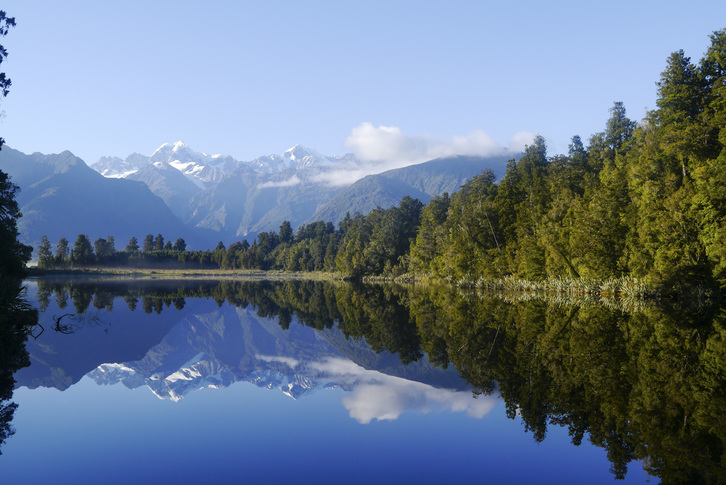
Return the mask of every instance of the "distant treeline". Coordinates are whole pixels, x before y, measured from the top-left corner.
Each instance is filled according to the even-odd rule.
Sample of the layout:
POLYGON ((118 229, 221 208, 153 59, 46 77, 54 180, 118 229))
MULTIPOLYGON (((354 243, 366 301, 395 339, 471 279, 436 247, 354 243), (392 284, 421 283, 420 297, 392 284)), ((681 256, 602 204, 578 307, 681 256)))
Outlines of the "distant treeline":
POLYGON ((116 251, 109 239, 96 241, 94 248, 80 237, 70 255, 66 243, 53 255, 46 239, 40 250, 40 266, 64 264, 115 264, 160 262, 207 267, 273 269, 303 271, 334 271, 349 276, 413 274, 473 283, 505 277, 539 280, 550 278, 597 279, 632 277, 658 288, 726 285, 726 29, 711 34, 711 46, 696 65, 681 50, 670 55, 659 81, 657 106, 640 123, 630 120, 622 103, 615 102, 603 132, 593 135, 586 146, 578 135, 573 137, 567 154, 549 156, 544 138, 537 136, 518 161, 511 160, 501 182, 488 170, 471 180, 453 195, 443 194, 426 204, 407 197, 396 207, 346 217, 337 227, 323 221, 299 227, 295 233, 287 221, 277 231, 261 232, 251 246, 244 240, 225 248, 221 243, 212 251, 187 252, 181 240, 176 245, 148 235, 141 250, 131 243, 122 251, 116 251))
POLYGON ((147 235, 141 245, 134 236, 123 249, 117 249, 113 236, 98 239, 92 243, 86 234, 79 235, 72 247, 67 239, 61 238, 55 248, 45 235, 38 249, 38 267, 43 268, 57 268, 99 266, 120 267, 126 266, 145 267, 284 270, 289 271, 336 271, 352 277, 400 271, 400 258, 408 252, 411 240, 415 239, 423 203, 406 196, 398 206, 387 210, 376 209, 366 216, 357 214, 353 217, 347 216, 336 229, 334 224, 321 221, 300 227, 294 232, 289 221, 282 222, 278 232, 272 231, 259 233, 251 245, 245 240, 226 246, 220 241, 213 250, 187 251, 185 240, 165 241, 163 235, 147 235))

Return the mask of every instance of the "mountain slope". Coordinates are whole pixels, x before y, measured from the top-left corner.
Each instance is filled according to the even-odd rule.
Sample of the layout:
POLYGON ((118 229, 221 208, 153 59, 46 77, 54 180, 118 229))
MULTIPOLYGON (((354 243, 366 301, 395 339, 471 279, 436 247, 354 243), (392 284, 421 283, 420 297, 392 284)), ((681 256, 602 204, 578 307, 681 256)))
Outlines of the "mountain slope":
POLYGON ((296 170, 292 169, 274 174, 259 173, 244 165, 228 175, 217 184, 195 195, 190 202, 190 213, 187 223, 197 229, 209 231, 221 240, 229 242, 243 238, 253 238, 261 231, 277 230, 283 221, 288 220, 295 226, 299 225, 341 189, 337 187, 329 187, 306 180, 306 173, 318 173, 311 169, 296 170))
POLYGON ((393 178, 377 175, 369 175, 349 186, 326 203, 308 219, 308 223, 320 221, 339 223, 348 212, 351 216, 356 213, 367 214, 377 207, 388 208, 396 205, 406 195, 420 200, 426 204, 432 197, 428 193, 423 192, 400 180, 393 178))
POLYGON ((487 168, 491 168, 499 178, 505 173, 507 159, 512 157, 481 157, 455 156, 430 161, 365 177, 350 185, 318 209, 306 222, 322 220, 337 223, 343 219, 346 213, 353 214, 357 212, 365 215, 377 207, 388 208, 397 204, 406 195, 420 200, 425 203, 436 195, 456 192, 467 181, 487 168))
POLYGON ((54 243, 63 236, 73 244, 78 234, 87 234, 92 242, 99 237, 113 236, 121 249, 132 236, 142 239, 145 235, 161 233, 166 239, 184 238, 190 247, 207 248, 209 243, 186 226, 172 213, 163 200, 153 194, 145 184, 131 180, 106 178, 90 168, 81 160, 68 151, 59 154, 45 155, 37 153, 28 155, 4 146, 0 154, 0 169, 10 174, 13 182, 21 188, 17 198, 23 216, 19 222, 20 238, 22 242, 36 246, 44 234, 54 243))
POLYGON ((127 176, 127 180, 133 180, 143 182, 151 191, 154 194, 161 198, 171 210, 180 220, 185 221, 189 215, 189 205, 191 198, 202 190, 202 189, 181 172, 165 162, 155 162, 127 176))

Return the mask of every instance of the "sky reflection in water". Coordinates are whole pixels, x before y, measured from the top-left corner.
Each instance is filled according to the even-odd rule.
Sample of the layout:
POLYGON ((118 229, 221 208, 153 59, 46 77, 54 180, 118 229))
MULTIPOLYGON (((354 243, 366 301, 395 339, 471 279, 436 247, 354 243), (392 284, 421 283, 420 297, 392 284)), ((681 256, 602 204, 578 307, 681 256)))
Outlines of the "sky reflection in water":
MULTIPOLYGON (((158 315, 144 315, 150 319, 173 315, 181 320, 171 328, 191 339, 190 328, 202 332, 201 321, 225 335, 230 334, 230 318, 247 329, 246 337, 255 336, 255 353, 228 354, 226 362, 254 361, 256 366, 271 365, 279 372, 306 378, 314 388, 294 400, 280 392, 287 380, 257 381, 257 386, 239 382, 220 388, 188 392, 178 400, 156 398, 145 386, 99 385, 87 376, 63 391, 41 387, 16 389, 14 399, 19 405, 13 424, 18 432, 5 443, 0 461, 2 483, 226 483, 244 481, 251 483, 279 483, 297 481, 324 483, 382 483, 405 482, 436 483, 468 481, 498 483, 614 483, 604 452, 587 443, 573 448, 565 430, 552 426, 545 441, 537 445, 518 420, 506 420, 500 399, 490 396, 473 397, 469 390, 446 389, 361 366, 332 349, 317 358, 310 350, 329 336, 293 321, 289 330, 280 331, 275 321, 255 316, 251 308, 244 310, 205 299, 188 299, 183 311, 169 307, 158 315), (285 355, 285 346, 276 340, 287 335, 309 342, 310 347, 297 343, 298 355, 285 355), (273 338, 276 346, 267 345, 267 337, 273 338), (284 350, 276 355, 270 349, 284 350)), ((112 335, 124 322, 111 316, 130 317, 123 301, 117 298, 107 325, 82 330, 112 335)), ((143 359, 124 363, 137 371, 152 353, 159 359, 161 347, 169 350, 170 332, 143 359)), ((633 462, 625 483, 644 482, 647 475, 633 462)), ((51 302, 45 316, 62 312, 51 302)), ((43 342, 30 342, 31 355, 41 347, 43 342)), ((166 366, 166 378, 175 374, 166 366)))

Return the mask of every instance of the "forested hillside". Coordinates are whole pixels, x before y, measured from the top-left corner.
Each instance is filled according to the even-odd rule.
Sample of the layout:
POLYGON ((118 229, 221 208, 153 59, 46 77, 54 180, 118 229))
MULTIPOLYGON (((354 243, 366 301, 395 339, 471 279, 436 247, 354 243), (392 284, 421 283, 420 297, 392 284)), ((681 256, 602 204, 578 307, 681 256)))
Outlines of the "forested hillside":
POLYGON ((338 226, 321 221, 293 230, 288 222, 281 224, 279 232, 261 232, 251 246, 242 241, 226 248, 221 244, 213 251, 190 258, 189 253, 160 248, 153 258, 218 267, 334 271, 350 276, 411 274, 474 284, 507 277, 536 281, 555 278, 586 280, 628 277, 660 289, 688 286, 726 286, 726 33, 725 29, 712 34, 710 48, 696 65, 681 51, 672 53, 658 83, 657 107, 639 123, 628 118, 623 103, 615 102, 603 131, 592 136, 586 146, 578 135, 573 137, 568 154, 548 155, 545 139, 537 137, 519 160, 511 160, 500 183, 492 171, 484 171, 452 195, 437 196, 426 204, 406 196, 398 206, 345 217, 338 226))
POLYGON ((573 137, 568 154, 548 157, 544 138, 537 138, 517 163, 510 163, 504 180, 497 185, 490 173, 481 174, 449 199, 435 199, 422 211, 422 223, 411 252, 410 268, 415 272, 469 279, 514 275, 535 281, 551 276, 598 278, 632 276, 657 286, 711 283, 726 285, 726 56, 726 31, 722 30, 711 35, 711 46, 697 65, 681 51, 671 54, 659 81, 657 106, 640 124, 628 119, 623 103, 615 103, 603 132, 593 135, 586 148, 578 136, 573 137))

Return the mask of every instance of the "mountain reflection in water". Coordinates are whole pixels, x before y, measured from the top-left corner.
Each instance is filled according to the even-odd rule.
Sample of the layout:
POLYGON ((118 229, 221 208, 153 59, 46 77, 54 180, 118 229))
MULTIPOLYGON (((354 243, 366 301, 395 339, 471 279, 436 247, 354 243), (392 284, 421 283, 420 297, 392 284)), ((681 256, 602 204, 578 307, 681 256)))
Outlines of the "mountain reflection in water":
POLYGON ((36 286, 42 334, 26 343, 32 365, 16 372, 17 386, 67 388, 87 376, 100 384, 120 383, 131 389, 147 386, 160 398, 178 400, 197 388, 224 387, 242 381, 283 392, 296 400, 322 389, 343 389, 342 403, 350 416, 361 423, 397 419, 405 412, 457 411, 481 419, 502 399, 509 418, 519 418, 537 442, 545 440, 551 425, 566 427, 575 446, 586 440, 605 450, 614 478, 624 478, 632 461, 666 483, 720 483, 726 480, 722 464, 726 409, 726 329, 723 312, 712 307, 642 306, 630 310, 626 304, 610 309, 594 301, 557 302, 465 293, 449 289, 366 286, 312 282, 280 282, 39 279, 36 286))

